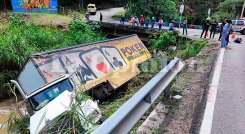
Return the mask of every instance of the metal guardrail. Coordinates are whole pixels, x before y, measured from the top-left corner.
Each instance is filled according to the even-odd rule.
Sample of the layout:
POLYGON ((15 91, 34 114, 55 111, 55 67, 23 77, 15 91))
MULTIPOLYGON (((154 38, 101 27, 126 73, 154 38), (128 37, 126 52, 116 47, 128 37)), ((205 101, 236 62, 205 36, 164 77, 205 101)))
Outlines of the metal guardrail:
POLYGON ((167 88, 170 83, 174 78, 182 69, 184 67, 184 63, 182 62, 177 58, 173 60, 163 69, 155 76, 145 85, 135 94, 125 103, 113 114, 103 123, 94 131, 91 133, 96 134, 122 134, 129 133, 130 131, 139 120, 144 114, 163 91, 167 88))

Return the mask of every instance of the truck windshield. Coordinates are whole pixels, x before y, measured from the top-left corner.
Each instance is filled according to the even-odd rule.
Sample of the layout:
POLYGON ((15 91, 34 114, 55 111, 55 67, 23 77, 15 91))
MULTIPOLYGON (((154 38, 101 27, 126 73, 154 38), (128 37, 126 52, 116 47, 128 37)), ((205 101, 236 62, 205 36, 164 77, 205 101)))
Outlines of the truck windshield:
POLYGON ((67 79, 63 81, 62 81, 51 86, 39 93, 29 99, 30 102, 32 106, 35 111, 39 110, 46 105, 51 101, 54 99, 66 90, 71 91, 72 91, 72 86, 68 79, 67 79))

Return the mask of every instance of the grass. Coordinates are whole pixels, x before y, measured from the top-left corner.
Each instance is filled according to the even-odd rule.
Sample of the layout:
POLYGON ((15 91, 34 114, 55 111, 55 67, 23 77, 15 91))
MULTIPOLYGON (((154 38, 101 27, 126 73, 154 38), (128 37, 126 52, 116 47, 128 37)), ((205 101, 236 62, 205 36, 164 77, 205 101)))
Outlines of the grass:
POLYGON ((121 11, 123 12, 116 13, 116 14, 111 17, 116 20, 120 20, 121 16, 125 16, 126 11, 121 11))
POLYGON ((20 16, 17 15, 12 17, 11 21, 8 26, 0 31, 0 79, 0 100, 3 96, 8 97, 10 93, 9 87, 9 83, 10 79, 16 79, 16 74, 20 71, 29 55, 34 53, 57 49, 84 43, 99 41, 106 39, 101 33, 98 26, 95 24, 91 25, 84 22, 80 20, 75 20, 70 23, 69 27, 70 29, 66 31, 63 31, 57 28, 50 27, 50 25, 46 26, 40 26, 36 24, 31 21, 27 21, 23 20, 20 16))
MULTIPOLYGON (((48 25, 52 24, 53 26, 64 25, 68 25, 74 18, 83 20, 84 16, 84 12, 79 11, 75 10, 68 9, 65 14, 53 13, 15 13, 11 11, 8 11, 9 16, 10 15, 14 14, 15 15, 25 16, 25 19, 28 20, 29 20, 36 24, 41 25, 48 25)), ((0 27, 1 29, 1 25, 0 23, 0 27)))
POLYGON ((142 87, 157 73, 155 72, 153 73, 142 73, 137 76, 130 81, 128 85, 128 88, 125 90, 122 89, 117 91, 116 92, 110 99, 104 102, 100 105, 100 109, 101 109, 103 114, 108 118, 118 109, 127 101, 142 87))
MULTIPOLYGON (((109 117, 119 108, 127 101, 142 87, 152 78, 159 72, 161 68, 159 68, 161 63, 158 62, 159 59, 157 58, 153 60, 156 62, 154 62, 158 68, 154 67, 156 66, 151 66, 148 70, 148 71, 140 73, 139 75, 130 80, 130 81, 127 88, 124 87, 121 89, 116 90, 115 94, 113 94, 111 98, 104 102, 100 105, 100 110, 101 108, 103 115, 104 113, 107 118, 109 117)), ((144 64, 149 64, 149 62, 151 63, 153 62, 149 60, 147 61, 142 63, 138 66, 142 66, 144 64)))
POLYGON ((59 14, 45 13, 28 13, 30 16, 30 20, 37 24, 42 25, 49 25, 51 23, 54 25, 66 24, 70 24, 68 23, 74 19, 70 16, 63 15, 59 14))

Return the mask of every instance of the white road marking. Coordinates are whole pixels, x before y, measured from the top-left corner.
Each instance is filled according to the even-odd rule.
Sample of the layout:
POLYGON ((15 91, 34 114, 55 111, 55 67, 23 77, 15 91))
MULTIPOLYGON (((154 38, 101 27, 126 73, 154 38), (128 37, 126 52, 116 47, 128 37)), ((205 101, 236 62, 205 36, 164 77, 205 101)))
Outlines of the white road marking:
POLYGON ((225 49, 223 48, 221 48, 221 50, 215 66, 215 68, 212 81, 210 85, 210 90, 209 88, 207 99, 205 111, 201 127, 200 134, 210 134, 211 132, 213 117, 214 110, 216 98, 218 87, 221 71, 223 60, 225 49))

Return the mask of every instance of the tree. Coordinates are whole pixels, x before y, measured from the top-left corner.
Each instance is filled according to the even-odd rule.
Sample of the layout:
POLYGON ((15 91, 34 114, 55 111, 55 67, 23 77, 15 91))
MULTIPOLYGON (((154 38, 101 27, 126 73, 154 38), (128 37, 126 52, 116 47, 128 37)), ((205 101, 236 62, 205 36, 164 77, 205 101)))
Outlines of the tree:
POLYGON ((141 16, 139 15, 149 16, 153 16, 159 19, 160 18, 161 18, 165 21, 170 21, 176 18, 177 14, 176 4, 171 0, 128 0, 126 6, 126 16, 128 17, 132 15, 141 16))
POLYGON ((202 24, 202 23, 208 16, 208 11, 209 7, 211 10, 211 14, 217 11, 217 8, 220 2, 225 1, 223 0, 186 0, 184 1, 185 7, 185 9, 183 15, 188 17, 188 22, 189 22, 193 24, 202 24))
POLYGON ((219 10, 212 16, 215 18, 219 20, 220 21, 221 21, 227 18, 234 19, 238 18, 239 17, 243 6, 244 0, 225 0, 224 2, 220 3, 217 9, 219 10))

